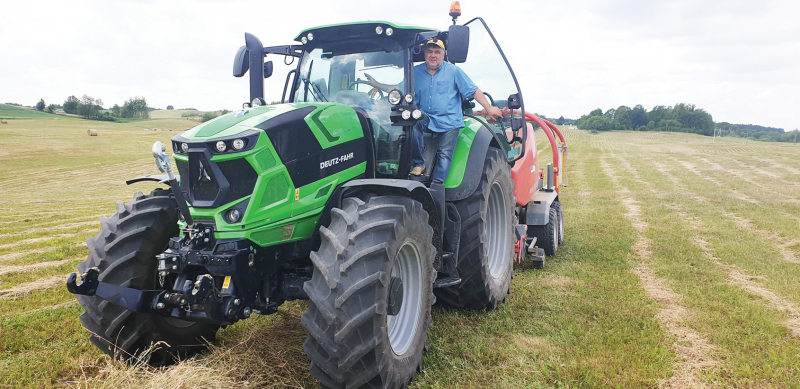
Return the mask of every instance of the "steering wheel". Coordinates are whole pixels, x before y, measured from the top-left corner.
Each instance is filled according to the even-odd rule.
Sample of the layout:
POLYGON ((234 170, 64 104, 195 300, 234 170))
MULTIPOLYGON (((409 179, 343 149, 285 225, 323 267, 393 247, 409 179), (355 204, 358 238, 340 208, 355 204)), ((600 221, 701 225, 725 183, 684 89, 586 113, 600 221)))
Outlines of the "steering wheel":
MULTIPOLYGON (((375 99, 375 96, 378 95, 378 99, 384 99, 384 91, 374 87, 367 93, 370 98, 375 99)), ((355 90, 354 87, 359 84, 363 84, 370 85, 368 81, 358 79, 349 83, 347 89, 350 90, 352 89, 355 90)))

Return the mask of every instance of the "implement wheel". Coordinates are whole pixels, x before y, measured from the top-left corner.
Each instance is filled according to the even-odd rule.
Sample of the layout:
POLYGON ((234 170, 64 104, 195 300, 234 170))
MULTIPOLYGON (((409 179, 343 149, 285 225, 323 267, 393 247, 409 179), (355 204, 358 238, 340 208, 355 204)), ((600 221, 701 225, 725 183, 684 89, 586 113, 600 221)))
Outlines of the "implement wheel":
MULTIPOLYGON (((157 189, 148 195, 136 194, 133 201, 127 203, 117 202, 116 211, 111 217, 101 217, 101 229, 99 235, 86 239, 90 253, 87 260, 77 266, 82 273, 95 266, 100 270, 99 281, 144 290, 151 290, 159 287, 156 256, 166 249, 169 239, 178 234, 178 215, 175 202, 166 190, 157 189)), ((141 313, 136 313, 93 296, 77 295, 78 301, 86 310, 80 317, 83 326, 91 333, 90 341, 104 352, 114 357, 126 360, 136 357, 156 343, 162 342, 149 354, 148 363, 156 366, 165 365, 205 349, 206 341, 212 341, 219 326, 205 323, 199 323, 141 313)))
POLYGON ((514 199, 509 167, 502 157, 501 150, 489 148, 479 186, 471 196, 455 203, 462 220, 462 226, 457 266, 462 282, 455 287, 437 288, 435 292, 439 301, 455 307, 475 309, 495 309, 499 303, 504 301, 510 289, 511 278, 513 273, 514 237, 512 226, 514 222, 513 211, 514 199))
POLYGON ((405 387, 422 367, 422 354, 426 345, 428 328, 432 325, 431 308, 434 299, 432 291, 435 273, 432 263, 435 251, 431 241, 432 229, 428 224, 428 215, 420 203, 409 198, 392 196, 375 196, 362 199, 352 197, 344 199, 342 209, 332 208, 330 226, 320 228, 321 248, 310 255, 314 268, 312 279, 303 286, 310 299, 309 307, 302 317, 302 323, 309 333, 303 348, 311 360, 311 372, 325 388, 392 388, 405 387))

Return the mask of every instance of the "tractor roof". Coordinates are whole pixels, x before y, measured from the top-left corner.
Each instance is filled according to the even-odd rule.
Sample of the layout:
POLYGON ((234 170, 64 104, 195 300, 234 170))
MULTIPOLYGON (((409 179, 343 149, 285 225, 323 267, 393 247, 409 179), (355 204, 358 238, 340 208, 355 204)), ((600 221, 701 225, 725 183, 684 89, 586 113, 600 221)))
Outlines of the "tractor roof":
POLYGON ((390 27, 394 30, 394 34, 415 34, 421 32, 434 31, 438 31, 437 29, 425 27, 404 25, 383 21, 364 21, 357 22, 334 24, 315 27, 306 29, 300 32, 294 40, 299 41, 311 31, 315 38, 328 38, 327 40, 332 40, 330 38, 341 39, 376 36, 375 28, 379 26, 385 31, 386 27, 390 27))

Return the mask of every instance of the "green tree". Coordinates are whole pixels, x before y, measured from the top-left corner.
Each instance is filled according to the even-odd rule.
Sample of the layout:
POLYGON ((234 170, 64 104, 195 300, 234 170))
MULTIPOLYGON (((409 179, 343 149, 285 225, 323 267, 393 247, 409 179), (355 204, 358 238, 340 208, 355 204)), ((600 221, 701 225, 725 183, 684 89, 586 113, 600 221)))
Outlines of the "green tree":
POLYGON ((602 109, 598 108, 589 113, 589 116, 602 116, 603 114, 603 113, 602 109))
POLYGON ((556 121, 556 124, 559 125, 564 125, 565 121, 565 119, 562 114, 556 121))
POLYGON ((629 107, 623 105, 618 107, 614 117, 614 121, 618 124, 618 128, 625 130, 630 130, 634 128, 632 122, 630 114, 631 110, 629 107))
POLYGON ((172 110, 175 108, 171 105, 169 105, 165 108, 168 110, 172 110))
POLYGON ((36 109, 43 112, 46 107, 45 101, 43 99, 39 99, 41 100, 35 105, 36 109))
POLYGON ((646 109, 640 104, 638 104, 630 111, 629 118, 630 116, 631 127, 637 129, 642 126, 646 126, 648 122, 648 118, 646 109))
POLYGON ((102 105, 103 103, 101 99, 95 99, 87 95, 83 95, 80 102, 78 106, 78 113, 85 118, 88 119, 98 118, 102 109, 102 105))
POLYGON ((121 117, 132 118, 149 118, 149 113, 146 100, 144 97, 134 97, 129 99, 123 104, 121 112, 121 117))
POLYGON ((77 114, 78 112, 78 108, 79 102, 78 98, 73 95, 69 97, 68 97, 66 101, 64 102, 63 107, 63 108, 66 113, 73 114, 77 114))

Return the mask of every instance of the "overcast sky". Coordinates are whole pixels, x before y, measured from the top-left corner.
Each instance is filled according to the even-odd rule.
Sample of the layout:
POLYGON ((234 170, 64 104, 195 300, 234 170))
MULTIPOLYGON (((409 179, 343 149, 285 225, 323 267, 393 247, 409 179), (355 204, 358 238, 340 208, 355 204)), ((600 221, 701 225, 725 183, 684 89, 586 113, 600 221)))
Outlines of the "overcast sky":
MULTIPOLYGON (((642 104, 649 110, 654 106, 689 102, 711 113, 715 121, 772 126, 791 130, 800 127, 800 2, 795 0, 661 1, 638 0, 486 1, 462 1, 462 22, 482 15, 498 40, 517 75, 528 110, 552 117, 576 118, 596 108, 605 109, 642 104)), ((202 110, 236 109, 249 98, 247 79, 232 77, 232 61, 237 48, 244 44, 244 31, 257 35, 265 45, 290 44, 299 31, 307 27, 348 21, 381 20, 445 29, 449 24, 449 0, 373 1, 267 1, 1 1, 0 6, 0 101, 33 105, 42 97, 46 103, 61 103, 70 95, 101 98, 106 108, 123 102, 131 96, 145 96, 151 107, 190 107, 202 110)), ((286 67, 277 62, 275 76, 265 81, 267 102, 281 95, 286 67)))

